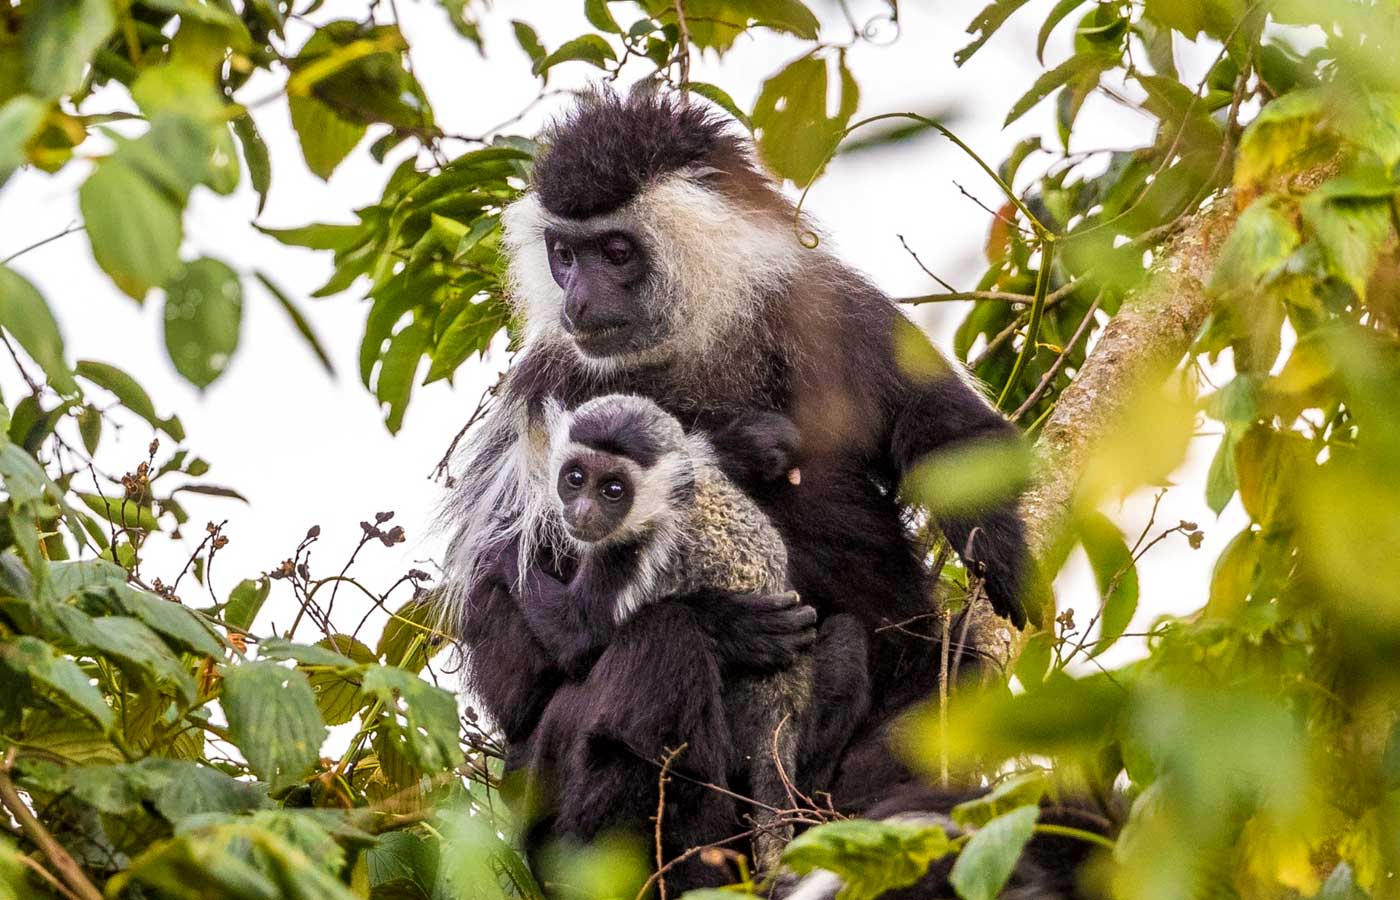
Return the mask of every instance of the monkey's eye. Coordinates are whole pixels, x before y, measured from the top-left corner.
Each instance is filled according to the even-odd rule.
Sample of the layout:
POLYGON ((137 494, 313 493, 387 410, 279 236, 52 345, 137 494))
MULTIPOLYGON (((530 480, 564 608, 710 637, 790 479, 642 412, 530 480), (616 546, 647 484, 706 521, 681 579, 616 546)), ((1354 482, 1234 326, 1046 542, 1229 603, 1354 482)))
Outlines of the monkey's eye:
POLYGON ((561 266, 567 268, 572 266, 575 261, 575 254, 571 248, 561 245, 556 245, 554 250, 555 256, 561 266))
POLYGON ((621 500, 625 496, 626 490, 625 486, 619 481, 615 480, 610 480, 602 485, 600 489, 600 493, 603 498, 611 502, 616 502, 621 500))
POLYGON ((571 487, 577 489, 582 487, 586 480, 584 473, 578 468, 572 468, 565 472, 564 478, 565 482, 571 487))
POLYGON ((617 266, 623 265, 630 260, 633 250, 632 242, 622 235, 615 234, 607 237, 603 240, 601 250, 606 260, 611 264, 617 266))

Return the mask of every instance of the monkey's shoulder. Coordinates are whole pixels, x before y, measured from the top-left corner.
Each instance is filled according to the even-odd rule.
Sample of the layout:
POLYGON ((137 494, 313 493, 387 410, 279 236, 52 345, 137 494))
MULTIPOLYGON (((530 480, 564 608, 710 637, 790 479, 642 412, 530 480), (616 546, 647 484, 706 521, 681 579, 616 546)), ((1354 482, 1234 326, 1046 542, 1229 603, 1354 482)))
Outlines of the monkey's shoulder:
POLYGON ((739 592, 778 591, 786 587, 787 554, 782 538, 764 512, 715 467, 703 466, 697 473, 693 503, 682 551, 686 579, 694 588, 709 587, 739 592))

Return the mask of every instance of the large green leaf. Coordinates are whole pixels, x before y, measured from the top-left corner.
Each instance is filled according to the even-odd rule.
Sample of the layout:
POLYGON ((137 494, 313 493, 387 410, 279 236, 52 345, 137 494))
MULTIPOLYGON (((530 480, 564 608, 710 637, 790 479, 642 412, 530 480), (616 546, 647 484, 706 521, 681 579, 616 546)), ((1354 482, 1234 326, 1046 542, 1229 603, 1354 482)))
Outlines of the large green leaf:
POLYGON ((30 5, 28 18, 24 22, 25 61, 29 85, 34 94, 50 99, 72 92, 81 84, 86 66, 91 58, 115 28, 116 20, 110 0, 45 0, 30 5))
POLYGON ((80 710, 105 731, 114 723, 114 714, 99 691, 90 683, 88 675, 72 660, 36 637, 21 636, 0 644, 0 660, 16 674, 28 677, 32 682, 40 684, 80 710))
POLYGON ((1315 193, 1304 200, 1301 206, 1304 221, 1322 249, 1328 272, 1347 284, 1363 302, 1367 297, 1368 285, 1386 241, 1392 234, 1393 202, 1389 199, 1331 199, 1320 193, 1315 193))
POLYGON ((113 589, 124 610, 184 649, 195 654, 220 658, 226 649, 200 615, 177 601, 168 600, 124 584, 113 589))
POLYGON ((224 372, 239 343, 242 315, 242 289, 237 274, 224 263, 210 258, 201 258, 188 264, 168 286, 164 310, 165 342, 168 354, 178 372, 199 389, 206 388, 224 372))
POLYGON ((616 55, 611 45, 601 36, 594 34, 586 34, 567 42, 552 52, 535 62, 533 69, 536 74, 544 74, 554 66, 567 61, 582 61, 587 62, 599 68, 606 68, 606 63, 616 61, 616 55))
POLYGON ((311 349, 328 375, 335 377, 334 368, 328 353, 306 317, 286 293, 279 288, 268 276, 261 272, 255 272, 255 277, 280 305, 292 321, 293 325, 311 349))
POLYGON ((1102 514, 1091 513, 1078 518, 1079 536, 1094 573, 1101 599, 1100 634, 1093 646, 1093 656, 1102 653, 1114 644, 1126 629, 1137 609, 1139 597, 1139 583, 1135 562, 1121 532, 1115 524, 1102 514))
POLYGON ((820 868, 835 873, 845 882, 841 900, 872 900, 888 891, 913 884, 926 873, 930 864, 948 853, 951 848, 948 836, 941 827, 900 822, 853 819, 826 824, 806 831, 790 842, 783 852, 782 863, 801 875, 820 868))
POLYGON ((426 322, 414 322, 393 337, 381 363, 375 387, 377 397, 381 403, 387 405, 386 424, 391 433, 398 433, 414 384, 414 378, 431 335, 431 325, 426 322))
POLYGON ((365 125, 345 120, 327 105, 311 97, 294 96, 289 98, 292 123, 297 133, 308 168, 321 179, 329 179, 331 175, 363 138, 367 129, 365 125))
POLYGON ((91 651, 115 657, 129 667, 143 671, 156 678, 172 685, 189 701, 194 698, 194 683, 179 659, 158 635, 142 622, 125 616, 108 616, 91 620, 93 628, 82 630, 83 641, 91 651))
POLYGON ((767 165, 778 175, 804 187, 819 175, 824 161, 829 156, 857 108, 860 91, 843 58, 838 59, 840 101, 836 116, 828 116, 828 68, 826 60, 804 55, 764 82, 752 116, 760 154, 767 165))
POLYGON ((42 295, 25 279, 13 270, 0 266, 0 325, 14 337, 28 354, 43 370, 52 385, 61 393, 70 395, 77 392, 77 385, 64 359, 63 339, 57 323, 42 295))
POLYGON ((1011 125, 1053 92, 1071 82, 1088 81, 1096 83, 1101 73, 1117 64, 1118 57, 1114 54, 1091 51, 1075 55, 1065 62, 1040 76, 1030 89, 1015 103, 1005 119, 1004 126, 1011 125))
POLYGON ((289 785, 306 776, 316 764, 320 747, 326 736, 313 693, 304 673, 270 662, 254 662, 231 666, 225 674, 222 703, 233 739, 257 775, 277 786, 289 785))
POLYGON ((117 155, 104 160, 82 186, 79 193, 80 207, 96 260, 123 292, 141 302, 152 287, 163 285, 180 272, 179 248, 183 236, 180 210, 144 176, 117 155))
POLYGON ((246 630, 250 627, 269 595, 271 586, 269 579, 265 577, 243 580, 233 589, 223 612, 223 619, 231 625, 246 630))
POLYGON ((1009 879, 1022 850, 1031 837, 1040 809, 1034 805, 1022 807, 992 820, 975 832, 961 852, 951 872, 949 880, 963 900, 995 900, 1009 879))
POLYGON ((958 51, 954 57, 956 65, 961 66, 965 63, 988 41, 1013 13, 1026 4, 1027 0, 992 0, 972 21, 967 28, 967 33, 975 37, 972 42, 958 51))

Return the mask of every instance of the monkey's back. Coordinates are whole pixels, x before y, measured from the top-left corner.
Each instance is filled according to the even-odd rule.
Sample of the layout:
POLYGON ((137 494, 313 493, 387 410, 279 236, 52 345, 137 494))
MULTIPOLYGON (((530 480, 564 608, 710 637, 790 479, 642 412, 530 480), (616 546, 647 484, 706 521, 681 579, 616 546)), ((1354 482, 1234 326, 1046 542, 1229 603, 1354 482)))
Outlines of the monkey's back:
POLYGON ((681 589, 688 591, 710 588, 739 593, 777 593, 788 589, 787 556, 783 539, 765 513, 715 466, 703 463, 696 472, 693 506, 679 552, 681 589))

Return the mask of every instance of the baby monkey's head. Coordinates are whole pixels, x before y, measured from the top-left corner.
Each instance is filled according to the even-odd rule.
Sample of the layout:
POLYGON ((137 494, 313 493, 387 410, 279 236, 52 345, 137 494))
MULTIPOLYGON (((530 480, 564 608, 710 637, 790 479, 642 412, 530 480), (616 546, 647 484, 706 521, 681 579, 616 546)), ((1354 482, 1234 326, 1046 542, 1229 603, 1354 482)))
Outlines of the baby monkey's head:
POLYGON ((568 537, 581 544, 613 544, 639 539, 674 523, 693 497, 696 459, 706 453, 702 442, 688 438, 678 421, 654 402, 631 395, 609 395, 592 400, 560 418, 553 431, 551 456, 561 517, 568 537))

